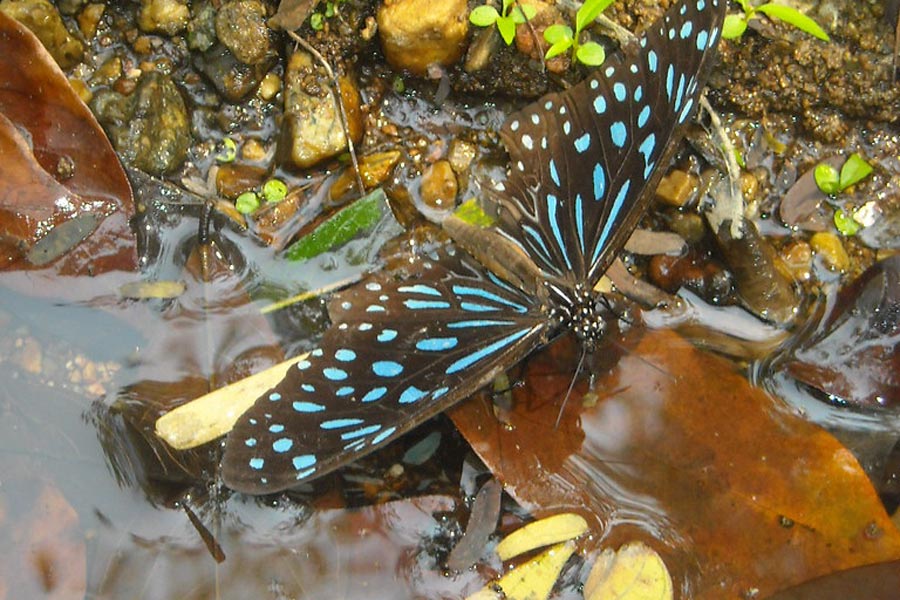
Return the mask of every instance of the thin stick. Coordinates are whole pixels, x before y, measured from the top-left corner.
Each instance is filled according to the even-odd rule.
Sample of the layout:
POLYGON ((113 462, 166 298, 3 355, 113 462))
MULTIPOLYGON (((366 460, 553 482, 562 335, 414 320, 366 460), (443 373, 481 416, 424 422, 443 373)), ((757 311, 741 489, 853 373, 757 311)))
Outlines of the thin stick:
POLYGON ((519 1, 520 0, 515 0, 515 7, 519 9, 525 19, 525 23, 527 26, 534 42, 537 47, 542 66, 541 72, 546 72, 546 62, 541 41, 529 18, 528 18, 519 1))
POLYGON ((348 149, 351 159, 359 192, 361 196, 365 194, 365 188, 361 178, 360 171, 354 144, 349 129, 349 122, 343 102, 342 97, 340 83, 336 74, 324 57, 311 45, 301 37, 292 31, 287 31, 288 36, 303 47, 304 49, 316 58, 326 71, 327 75, 331 78, 334 89, 335 98, 339 111, 341 121, 341 125, 348 145, 348 149))
POLYGON ((554 429, 558 429, 566 406, 569 398, 574 388, 575 383, 582 369, 586 357, 587 351, 583 346, 582 349, 581 354, 576 371, 571 380, 562 404, 558 413, 554 428, 554 429))
POLYGON ((723 213, 731 219, 731 236, 738 239, 742 236, 741 225, 743 217, 744 199, 739 185, 740 177, 740 168, 735 157, 735 149, 725 130, 720 118, 715 110, 709 103, 705 95, 700 95, 700 105, 709 116, 712 129, 719 141, 726 167, 729 180, 729 197, 725 199, 730 205, 715 217, 719 222, 713 222, 713 217, 707 212, 707 217, 716 232, 724 220, 720 215, 723 213))

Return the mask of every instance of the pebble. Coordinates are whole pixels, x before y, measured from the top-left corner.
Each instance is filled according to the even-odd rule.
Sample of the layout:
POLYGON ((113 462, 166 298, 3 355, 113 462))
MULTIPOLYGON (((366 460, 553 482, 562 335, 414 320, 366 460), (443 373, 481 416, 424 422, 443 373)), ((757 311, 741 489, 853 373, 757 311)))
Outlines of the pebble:
POLYGON ((426 168, 422 176, 420 193, 423 202, 428 206, 439 209, 448 210, 453 208, 458 190, 458 182, 449 161, 445 160, 440 160, 426 168))
POLYGON ((798 281, 803 282, 810 280, 812 273, 812 259, 813 255, 811 245, 805 241, 795 241, 786 245, 781 251, 781 259, 789 274, 798 281))
POLYGON ((839 237, 835 234, 831 232, 817 232, 810 239, 810 245, 813 251, 822 258, 828 268, 841 272, 846 272, 850 266, 850 259, 839 237))
POLYGON ((378 10, 376 17, 379 36, 387 60, 396 70, 406 70, 418 76, 425 76, 430 65, 449 66, 455 64, 461 57, 465 49, 468 30, 468 5, 466 0, 385 0, 378 10))
POLYGON ((697 177, 681 170, 673 170, 668 173, 661 179, 656 191, 656 198, 668 205, 679 208, 685 206, 689 201, 699 182, 697 177))

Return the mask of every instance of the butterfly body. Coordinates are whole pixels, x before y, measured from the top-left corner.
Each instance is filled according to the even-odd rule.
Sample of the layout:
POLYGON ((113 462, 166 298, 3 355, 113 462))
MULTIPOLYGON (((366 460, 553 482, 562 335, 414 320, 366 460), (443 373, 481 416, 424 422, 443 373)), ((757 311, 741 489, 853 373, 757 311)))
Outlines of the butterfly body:
POLYGON ((442 225, 455 242, 421 257, 411 257, 403 268, 380 272, 337 294, 328 305, 331 323, 318 347, 242 417, 227 438, 223 472, 226 485, 250 493, 274 492, 328 472, 379 447, 473 393, 534 350, 564 332, 573 331, 590 351, 606 333, 605 306, 593 289, 636 226, 675 147, 681 129, 696 108, 721 29, 726 0, 685 0, 674 6, 628 51, 612 57, 589 78, 564 92, 550 94, 508 118, 500 133, 510 155, 510 176, 483 191, 497 205, 497 222, 485 231, 450 216, 442 225))

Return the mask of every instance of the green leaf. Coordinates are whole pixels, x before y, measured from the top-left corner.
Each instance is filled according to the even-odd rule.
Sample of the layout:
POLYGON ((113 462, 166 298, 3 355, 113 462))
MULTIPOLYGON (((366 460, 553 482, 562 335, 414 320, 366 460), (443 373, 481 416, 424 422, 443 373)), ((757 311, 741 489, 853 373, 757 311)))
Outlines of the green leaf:
POLYGON ((873 169, 871 165, 857 153, 853 153, 848 159, 841 169, 840 174, 840 190, 842 191, 860 181, 869 175, 873 169))
POLYGON ((749 19, 753 10, 752 6, 750 4, 750 0, 736 0, 749 19))
POLYGON ((510 7, 514 4, 514 0, 502 0, 501 4, 502 6, 502 11, 503 15, 508 16, 510 7))
POLYGON ((382 190, 376 189, 371 193, 340 210, 319 225, 288 248, 285 253, 286 258, 293 261, 306 260, 345 244, 367 230, 371 229, 380 222, 383 216, 391 210, 387 207, 385 195, 382 190))
POLYGON ((551 45, 545 55, 545 59, 550 59, 558 55, 563 54, 568 51, 573 44, 573 40, 569 38, 567 39, 563 39, 556 43, 551 45))
POLYGON ((497 28, 506 44, 511 45, 515 37, 516 29, 516 25, 514 21, 511 17, 499 17, 496 22, 497 28))
POLYGON ((820 190, 827 194, 832 195, 840 192, 839 175, 837 169, 830 165, 826 164, 820 164, 815 167, 814 176, 816 183, 820 190))
POLYGON ((533 19, 536 14, 536 10, 534 6, 528 5, 521 5, 514 8, 511 12, 511 16, 516 24, 523 24, 528 20, 533 19))
POLYGON ((740 168, 746 168, 746 164, 743 156, 741 152, 736 148, 734 148, 733 151, 734 156, 737 163, 740 168))
POLYGON ((252 191, 247 191, 238 196, 235 201, 235 207, 238 212, 242 214, 251 214, 259 208, 260 202, 258 195, 252 191))
POLYGON ((829 35, 812 19, 792 7, 770 2, 756 8, 756 10, 765 14, 771 18, 776 18, 790 24, 799 29, 824 41, 830 41, 829 35))
POLYGON ((575 54, 576 59, 583 64, 589 66, 599 66, 605 61, 605 52, 602 46, 594 42, 588 42, 578 47, 575 54))
POLYGON ((723 26, 722 35, 723 39, 736 39, 742 36, 747 27, 747 21, 744 15, 736 14, 728 14, 725 18, 723 26))
POLYGON ((454 215, 461 220, 471 225, 482 227, 488 227, 494 223, 494 219, 487 215, 475 199, 471 199, 464 202, 454 211, 454 215))
POLYGON ((543 35, 545 40, 552 45, 557 44, 565 40, 568 40, 570 46, 574 36, 572 30, 569 26, 560 24, 555 24, 546 28, 543 35))
POLYGON ((581 32, 587 26, 593 22, 608 6, 612 4, 612 0, 586 0, 578 10, 576 14, 576 31, 581 32))
POLYGON ((481 27, 488 27, 494 24, 500 16, 497 10, 493 6, 483 5, 476 8, 470 13, 469 18, 470 22, 475 25, 481 27))
POLYGON ((846 213, 841 209, 837 209, 834 214, 833 218, 835 226, 841 234, 848 237, 856 235, 860 228, 860 224, 855 221, 852 216, 846 213))

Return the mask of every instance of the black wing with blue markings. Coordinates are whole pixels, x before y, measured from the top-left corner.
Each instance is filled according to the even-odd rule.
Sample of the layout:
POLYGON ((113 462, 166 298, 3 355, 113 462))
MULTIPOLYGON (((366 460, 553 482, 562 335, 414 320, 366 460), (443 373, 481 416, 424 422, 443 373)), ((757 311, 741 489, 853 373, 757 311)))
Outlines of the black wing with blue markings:
POLYGON ((466 256, 444 256, 438 262, 418 258, 405 274, 380 273, 337 295, 328 306, 334 324, 328 329, 319 348, 297 364, 281 382, 261 399, 240 419, 228 439, 224 461, 224 479, 228 487, 253 494, 280 490, 323 474, 386 443, 472 393, 533 350, 548 335, 549 319, 530 297, 493 277, 466 256))
POLYGON ((635 43, 608 60, 588 78, 564 92, 551 94, 509 117, 500 133, 510 154, 510 177, 491 193, 499 204, 498 231, 521 247, 545 273, 571 287, 580 282, 592 287, 604 273, 638 223, 662 173, 657 167, 667 164, 683 126, 694 114, 720 35, 726 0, 687 0, 670 10, 635 43))

